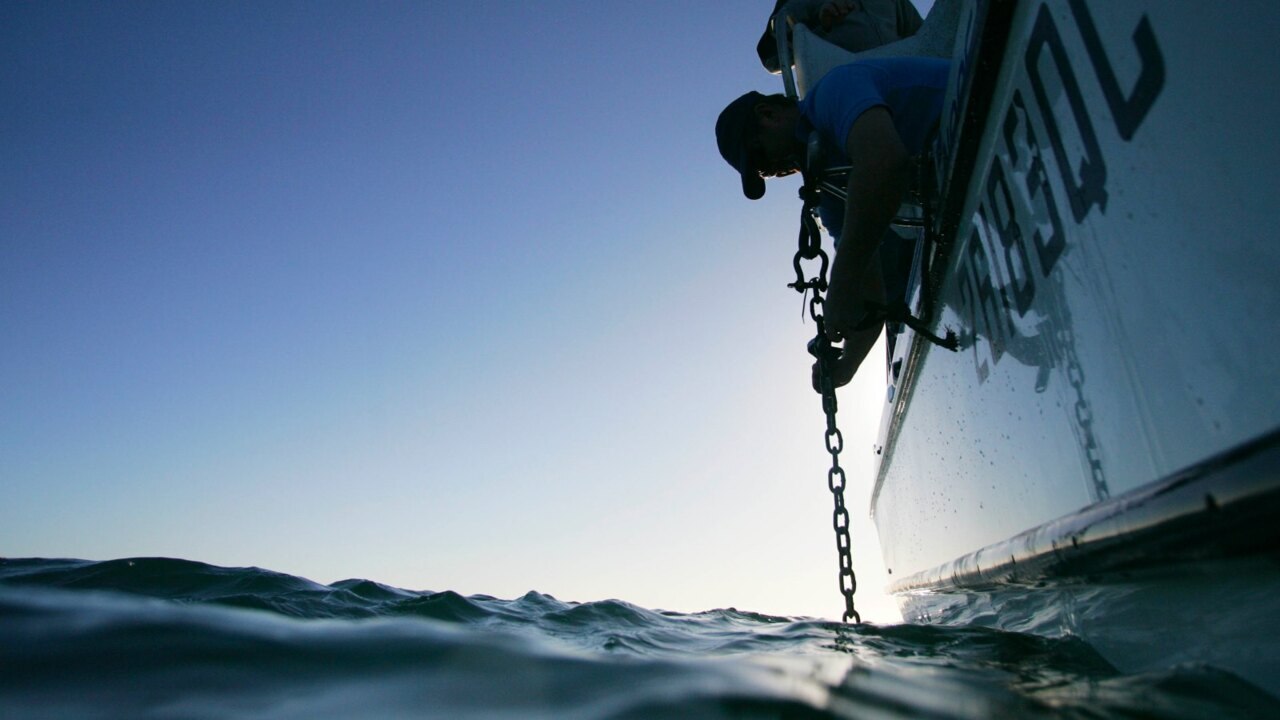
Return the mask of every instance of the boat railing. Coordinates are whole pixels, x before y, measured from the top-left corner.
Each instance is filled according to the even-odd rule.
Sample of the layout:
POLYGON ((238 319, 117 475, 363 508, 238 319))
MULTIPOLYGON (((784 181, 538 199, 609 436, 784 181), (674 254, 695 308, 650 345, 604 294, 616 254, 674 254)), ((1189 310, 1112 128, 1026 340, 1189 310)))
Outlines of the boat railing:
POLYGON ((796 25, 794 19, 785 9, 770 19, 770 28, 775 36, 780 69, 784 85, 784 91, 787 97, 795 100, 799 99, 793 71, 793 62, 791 46, 791 31, 796 25), (783 28, 784 32, 778 32, 780 24, 783 28))

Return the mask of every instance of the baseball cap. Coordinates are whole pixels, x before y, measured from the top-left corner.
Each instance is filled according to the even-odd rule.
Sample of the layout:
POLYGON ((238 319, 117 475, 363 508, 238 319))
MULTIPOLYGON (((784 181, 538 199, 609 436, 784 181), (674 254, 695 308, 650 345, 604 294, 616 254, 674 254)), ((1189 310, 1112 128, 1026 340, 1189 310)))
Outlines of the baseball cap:
POLYGON ((761 198, 765 192, 765 184, 754 162, 748 143, 753 140, 757 128, 756 124, 755 107, 767 97, 758 92, 752 91, 743 95, 728 105, 721 113, 716 124, 716 134, 719 150, 722 156, 741 176, 743 193, 746 197, 753 200, 761 198))

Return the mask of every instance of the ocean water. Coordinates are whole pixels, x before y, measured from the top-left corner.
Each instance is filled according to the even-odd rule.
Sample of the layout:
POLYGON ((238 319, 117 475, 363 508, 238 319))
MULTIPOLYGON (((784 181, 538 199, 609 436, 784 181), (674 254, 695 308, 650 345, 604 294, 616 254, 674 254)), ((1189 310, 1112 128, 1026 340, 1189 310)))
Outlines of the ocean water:
POLYGON ((618 600, 573 604, 534 591, 515 599, 398 589, 362 579, 325 584, 256 568, 224 568, 178 559, 138 558, 104 561, 0 559, 0 718, 801 718, 1280 718, 1280 701, 1231 675, 1208 667, 1186 667, 1156 674, 1122 675, 1079 639, 1051 639, 979 628, 896 625, 847 625, 804 618, 772 617, 729 608, 689 614, 644 609, 618 600))

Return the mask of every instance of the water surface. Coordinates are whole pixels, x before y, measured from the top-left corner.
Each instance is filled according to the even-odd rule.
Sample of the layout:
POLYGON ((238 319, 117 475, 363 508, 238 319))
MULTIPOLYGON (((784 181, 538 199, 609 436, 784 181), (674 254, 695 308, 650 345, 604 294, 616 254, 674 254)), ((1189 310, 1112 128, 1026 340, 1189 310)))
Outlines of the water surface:
POLYGON ((803 618, 774 617, 733 609, 687 614, 644 609, 619 600, 573 604, 534 591, 515 599, 398 589, 362 579, 323 584, 257 568, 225 568, 177 559, 139 558, 103 561, 0 559, 0 717, 7 718, 907 718, 1067 717, 1072 718, 1280 718, 1280 701, 1227 673, 1199 665, 1139 676, 1119 673, 1081 640, 1044 638, 987 629, 908 625, 854 626, 803 618))

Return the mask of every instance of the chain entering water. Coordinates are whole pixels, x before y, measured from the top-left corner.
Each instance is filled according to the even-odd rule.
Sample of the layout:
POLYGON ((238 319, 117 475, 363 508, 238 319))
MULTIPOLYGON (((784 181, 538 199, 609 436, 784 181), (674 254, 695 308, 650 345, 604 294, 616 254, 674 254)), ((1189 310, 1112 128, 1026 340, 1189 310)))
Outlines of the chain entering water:
POLYGON ((802 293, 812 290, 813 294, 809 301, 809 311, 817 327, 816 336, 809 342, 808 350, 817 359, 818 379, 826 421, 825 445, 832 458, 832 466, 828 474, 828 485, 834 500, 833 526, 835 530, 839 560, 839 587, 844 599, 845 607, 842 617, 843 621, 861 623, 861 618, 854 606, 856 579, 852 565, 849 517, 844 498, 847 477, 839 464, 839 454, 843 448, 843 437, 836 424, 837 401, 831 369, 841 350, 832 346, 826 335, 822 309, 824 305, 823 293, 827 288, 828 257, 821 247, 821 236, 814 221, 812 212, 817 203, 818 195, 807 180, 801 191, 803 204, 798 250, 792 262, 798 278, 790 286, 802 293), (802 267, 802 260, 820 260, 818 276, 806 281, 802 267))
POLYGON ((854 595, 857 583, 852 565, 849 517, 844 498, 846 476, 839 463, 839 454, 843 448, 843 437, 836 424, 837 402, 829 365, 837 352, 826 339, 819 316, 818 324, 819 328, 818 336, 810 342, 810 350, 818 359, 823 406, 826 417, 825 445, 832 458, 832 466, 828 473, 828 486, 834 501, 833 526, 836 536, 839 561, 839 586, 845 602, 842 621, 861 623, 861 618, 854 606, 854 595))

